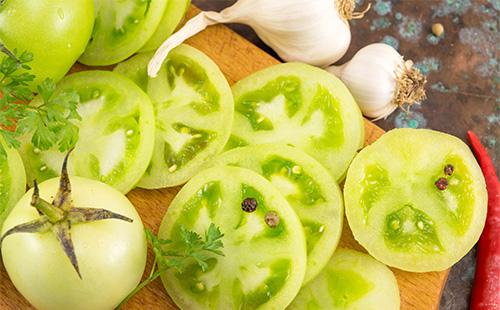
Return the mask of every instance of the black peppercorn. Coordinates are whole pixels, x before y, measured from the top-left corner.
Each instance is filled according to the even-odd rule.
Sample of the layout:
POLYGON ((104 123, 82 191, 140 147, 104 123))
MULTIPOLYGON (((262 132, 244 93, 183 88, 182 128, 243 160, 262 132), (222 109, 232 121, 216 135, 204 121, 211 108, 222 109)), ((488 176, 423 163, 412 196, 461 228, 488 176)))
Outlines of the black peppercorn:
POLYGON ((448 181, 447 179, 442 177, 443 178, 439 178, 435 183, 436 187, 440 190, 446 190, 448 186, 448 181))
POLYGON ((450 164, 447 164, 444 169, 445 176, 446 175, 451 176, 453 174, 454 170, 454 166, 450 164))
POLYGON ((241 204, 242 210, 246 212, 251 213, 255 211, 258 205, 257 200, 254 198, 248 197, 250 198, 245 198, 241 204))

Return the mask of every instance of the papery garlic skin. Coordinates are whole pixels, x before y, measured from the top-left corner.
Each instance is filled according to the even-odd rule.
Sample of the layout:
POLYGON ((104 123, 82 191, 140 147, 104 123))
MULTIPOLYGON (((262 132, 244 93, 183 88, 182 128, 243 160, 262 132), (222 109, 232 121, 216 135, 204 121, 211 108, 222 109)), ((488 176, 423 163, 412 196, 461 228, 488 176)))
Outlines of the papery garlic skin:
POLYGON ((148 75, 155 77, 161 65, 170 51, 188 38, 203 30, 208 26, 220 23, 240 23, 248 25, 253 28, 261 39, 274 50, 284 60, 288 62, 302 62, 316 66, 325 67, 336 62, 347 52, 351 39, 351 34, 348 22, 340 13, 335 0, 240 0, 232 6, 220 12, 203 12, 191 19, 186 25, 164 42, 155 54, 148 68, 148 75))
MULTIPOLYGON (((399 88, 402 87, 401 80, 407 78, 406 75, 411 70, 417 70, 411 67, 412 63, 410 62, 405 63, 404 58, 393 48, 387 44, 379 43, 375 43, 367 46, 358 51, 350 61, 341 66, 332 66, 326 69, 341 79, 346 85, 357 102, 364 115, 368 117, 378 119, 385 118, 404 103, 397 97, 399 88)), ((425 82, 425 78, 419 76, 414 82, 415 87, 422 87, 425 82)), ((408 103, 415 103, 414 98, 408 97, 408 103)), ((424 93, 423 97, 417 99, 422 99, 426 96, 422 89, 416 89, 424 93)))

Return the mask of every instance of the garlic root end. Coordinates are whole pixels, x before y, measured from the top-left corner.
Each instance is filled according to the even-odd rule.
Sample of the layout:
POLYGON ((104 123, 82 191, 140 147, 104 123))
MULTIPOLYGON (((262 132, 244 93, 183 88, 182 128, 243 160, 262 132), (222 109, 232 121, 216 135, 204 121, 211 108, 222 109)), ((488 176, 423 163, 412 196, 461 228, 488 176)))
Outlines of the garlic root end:
POLYGON ((395 105, 401 107, 406 103, 409 107, 415 103, 419 103, 426 98, 425 86, 427 82, 426 78, 417 68, 413 67, 413 62, 409 60, 405 62, 404 67, 400 75, 397 79, 397 85, 393 103, 395 105))
POLYGON ((362 11, 358 12, 354 12, 356 5, 355 0, 336 0, 336 5, 338 12, 342 18, 343 18, 348 21, 354 19, 359 19, 363 18, 366 13, 371 9, 371 3, 368 3, 367 7, 362 11))

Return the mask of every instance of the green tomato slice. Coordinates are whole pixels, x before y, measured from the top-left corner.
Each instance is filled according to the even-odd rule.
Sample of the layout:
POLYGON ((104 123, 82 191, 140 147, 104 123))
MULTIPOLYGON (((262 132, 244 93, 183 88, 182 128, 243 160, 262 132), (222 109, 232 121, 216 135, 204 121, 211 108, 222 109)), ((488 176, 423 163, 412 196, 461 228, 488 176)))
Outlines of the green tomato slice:
MULTIPOLYGON (((68 167, 70 174, 97 180, 108 184, 125 193, 132 189, 140 179, 147 167, 153 151, 154 131, 154 111, 150 100, 146 94, 130 80, 118 74, 107 71, 85 71, 68 76, 57 86, 56 93, 72 90, 76 91, 80 98, 78 112, 82 119, 76 123, 79 128, 79 138, 77 142, 68 167)), ((58 176, 65 154, 53 149, 45 151, 36 148, 28 141, 21 147, 21 155, 26 166, 29 183, 35 179, 40 182, 44 180, 58 176)))
POLYGON ((467 146, 459 139, 449 135, 429 130, 399 129, 389 132, 372 145, 364 149, 354 160, 348 172, 344 192, 347 218, 356 240, 381 262, 404 270, 417 272, 440 271, 450 267, 466 254, 477 241, 484 226, 487 206, 487 194, 482 173, 473 155, 467 146), (446 189, 440 190, 435 183, 442 178, 449 184, 446 189), (454 170, 451 175, 447 175, 444 170, 447 165, 452 165, 454 170))
POLYGON ((325 266, 336 248, 342 232, 342 224, 344 215, 342 195, 336 182, 320 163, 299 149, 283 145, 260 145, 241 147, 222 154, 218 159, 217 163, 233 166, 237 166, 253 170, 268 179, 281 193, 287 200, 299 217, 305 232, 307 249, 307 269, 304 284, 313 279, 325 266))
POLYGON ((318 277, 301 289, 298 295, 288 309, 297 310, 350 309, 377 310, 375 309, 400 310, 400 299, 398 287, 395 277, 389 268, 368 255, 354 250, 338 248, 325 268, 318 277))
POLYGON ((174 32, 180 23, 183 19, 191 3, 191 0, 167 0, 167 5, 164 12, 162 19, 158 27, 153 35, 145 45, 141 48, 141 52, 148 52, 153 51, 159 48, 162 43, 174 32))
POLYGON ((95 0, 95 14, 96 18, 93 33, 89 43, 84 53, 78 60, 84 64, 94 66, 101 66, 114 64, 124 60, 136 53, 152 36, 160 23, 167 4, 166 0, 123 0, 119 1, 103 0, 95 0))
POLYGON ((350 162, 358 150, 362 147, 364 140, 364 128, 362 116, 356 103, 346 87, 341 81, 325 71, 308 65, 296 63, 290 63, 273 66, 258 72, 233 85, 233 92, 235 103, 235 115, 231 143, 233 145, 276 143, 288 144, 302 149, 315 158, 327 168, 337 181, 342 179, 350 162))
POLYGON ((176 186, 184 183, 188 180, 202 168, 208 165, 215 156, 221 152, 229 137, 232 123, 234 106, 232 94, 228 83, 217 65, 203 53, 187 45, 181 45, 170 53, 158 76, 149 80, 145 71, 152 54, 141 54, 116 67, 116 71, 132 78, 137 84, 146 89, 154 103, 156 115, 156 134, 154 154, 146 172, 137 186, 149 189, 176 186))
POLYGON ((14 206, 24 193, 26 189, 26 174, 22 160, 17 150, 8 146, 0 135, 0 229, 3 223, 3 222, 14 206))
POLYGON ((298 217, 282 195, 265 179, 251 170, 235 167, 220 166, 203 171, 188 182, 172 202, 162 223, 158 234, 160 238, 173 240, 174 244, 180 240, 180 229, 181 225, 198 233, 204 233, 212 222, 223 232, 224 256, 214 256, 209 259, 208 268, 205 272, 194 262, 181 273, 172 269, 162 274, 162 280, 169 294, 178 306, 183 309, 284 309, 293 299, 300 289, 306 271, 306 250, 304 234, 298 217), (242 210, 242 201, 252 197, 258 204, 254 212, 246 212, 242 210), (277 216, 279 221, 275 227, 269 226, 264 218, 272 212, 277 216))

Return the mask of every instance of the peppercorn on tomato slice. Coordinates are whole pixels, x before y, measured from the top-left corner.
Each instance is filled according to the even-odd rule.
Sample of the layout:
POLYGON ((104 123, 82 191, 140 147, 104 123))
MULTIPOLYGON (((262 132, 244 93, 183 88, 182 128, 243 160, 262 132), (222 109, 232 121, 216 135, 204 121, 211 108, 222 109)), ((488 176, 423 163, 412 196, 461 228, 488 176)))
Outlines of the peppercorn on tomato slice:
POLYGON ((373 144, 362 150, 352 163, 347 175, 344 192, 347 219, 356 239, 372 255, 385 264, 409 271, 419 272, 438 271, 448 268, 466 254, 477 241, 484 226, 487 204, 487 195, 484 178, 474 157, 467 145, 457 138, 446 134, 424 129, 396 129, 387 133, 373 144))
POLYGON ((369 255, 351 249, 339 248, 334 253, 327 265, 319 275, 307 285, 301 289, 298 295, 287 309, 294 310, 319 310, 323 309, 336 310, 353 309, 374 310, 378 309, 389 310, 400 310, 400 300, 399 291, 395 276, 389 268, 369 255))
POLYGON ((172 268, 162 275, 162 280, 169 294, 178 306, 183 309, 283 309, 293 300, 300 288, 306 271, 306 248, 304 234, 298 217, 283 196, 263 177, 250 170, 236 167, 220 166, 203 171, 188 182, 181 190, 172 202, 161 224, 158 234, 159 238, 172 240, 171 246, 175 247, 176 242, 181 242, 181 227, 203 234, 212 223, 219 227, 223 235, 223 256, 213 254, 208 261, 208 267, 205 272, 194 260, 181 274, 172 268))
POLYGON ((309 65, 296 63, 288 63, 273 66, 253 74, 235 84, 232 88, 235 102, 235 114, 232 135, 227 148, 245 145, 273 143, 281 143, 301 148, 325 166, 335 179, 339 180, 343 178, 349 164, 356 153, 364 144, 364 127, 362 115, 350 92, 340 80, 323 70, 309 65))
POLYGON ((305 232, 307 248, 307 269, 304 284, 313 279, 327 263, 338 244, 342 230, 343 214, 343 199, 337 183, 323 166, 313 158, 298 148, 277 144, 257 145, 242 147, 221 154, 216 163, 247 168, 252 170, 263 176, 275 186, 287 200, 299 217, 305 232))
POLYGON ((228 83, 217 65, 201 51, 187 45, 181 45, 169 53, 168 57, 156 78, 148 78, 146 68, 153 54, 140 54, 117 66, 115 71, 129 77, 145 90, 151 98, 155 107, 156 117, 156 127, 155 148, 152 159, 145 174, 137 186, 150 189, 175 186, 185 183, 195 174, 205 167, 221 152, 229 137, 232 125, 234 107, 232 94, 228 83))

